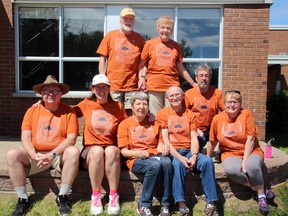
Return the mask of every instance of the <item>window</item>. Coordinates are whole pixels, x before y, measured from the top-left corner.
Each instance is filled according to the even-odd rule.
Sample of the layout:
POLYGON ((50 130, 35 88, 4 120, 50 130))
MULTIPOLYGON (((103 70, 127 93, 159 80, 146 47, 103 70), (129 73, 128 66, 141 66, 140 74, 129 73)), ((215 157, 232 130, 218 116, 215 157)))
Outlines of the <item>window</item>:
MULTIPOLYGON (((96 51, 105 33, 106 29, 110 29, 110 26, 115 26, 115 19, 105 19, 105 18, 118 16, 122 7, 109 5, 109 10, 105 7, 98 7, 97 5, 89 7, 56 6, 45 7, 36 5, 32 7, 30 6, 15 6, 16 34, 17 41, 16 46, 16 60, 17 92, 32 92, 32 86, 39 83, 43 82, 48 74, 52 74, 61 82, 67 83, 71 88, 70 94, 87 91, 93 77, 97 73, 98 69, 99 56, 96 51)), ((156 21, 160 16, 165 15, 173 17, 175 21, 175 27, 172 39, 178 42, 182 48, 184 66, 193 78, 195 67, 202 63, 210 63, 213 69, 213 76, 212 83, 215 87, 220 85, 220 78, 219 74, 221 65, 221 8, 178 8, 170 7, 164 8, 154 7, 150 7, 134 7, 136 12, 136 20, 135 31, 138 32, 147 40, 158 36, 156 25, 156 21)), ((187 84, 182 83, 183 90, 187 84)))
POLYGON ((104 34, 104 8, 69 8, 47 7, 18 7, 19 31, 18 37, 19 43, 19 55, 18 59, 19 77, 19 90, 31 90, 33 85, 43 82, 48 74, 54 75, 57 79, 70 85, 72 91, 86 91, 92 79, 98 68, 96 50, 102 39, 104 34), (64 20, 60 20, 62 16, 64 20))

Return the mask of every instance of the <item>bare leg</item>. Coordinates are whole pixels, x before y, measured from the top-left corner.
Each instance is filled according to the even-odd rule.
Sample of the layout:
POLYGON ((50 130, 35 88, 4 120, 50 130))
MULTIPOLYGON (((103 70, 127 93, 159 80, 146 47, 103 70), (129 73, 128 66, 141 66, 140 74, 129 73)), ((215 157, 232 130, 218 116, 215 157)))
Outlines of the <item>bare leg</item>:
POLYGON ((21 186, 25 186, 26 184, 26 178, 25 167, 29 168, 30 166, 30 162, 28 156, 24 150, 23 148, 16 148, 9 150, 7 153, 7 162, 9 174, 11 180, 14 187, 15 188, 21 186))
POLYGON ((68 146, 70 147, 66 148, 63 154, 63 165, 61 173, 62 183, 69 185, 72 185, 74 181, 77 176, 79 168, 79 160, 80 152, 78 148, 74 146, 68 146))
POLYGON ((87 168, 89 172, 89 176, 92 188, 93 189, 97 188, 101 190, 101 186, 104 175, 104 149, 100 146, 94 146, 89 150, 86 161, 87 165, 87 168))
POLYGON ((109 188, 114 190, 118 190, 118 186, 119 182, 121 168, 120 159, 120 150, 118 147, 114 146, 110 146, 105 149, 105 170, 106 176, 108 180, 109 184, 109 188))

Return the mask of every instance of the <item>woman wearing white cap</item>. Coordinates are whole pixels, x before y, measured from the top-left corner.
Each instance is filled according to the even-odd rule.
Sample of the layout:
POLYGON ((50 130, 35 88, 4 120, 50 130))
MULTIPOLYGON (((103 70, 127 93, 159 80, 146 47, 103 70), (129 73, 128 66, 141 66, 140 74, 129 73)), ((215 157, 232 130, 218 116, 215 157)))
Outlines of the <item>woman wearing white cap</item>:
POLYGON ((107 77, 103 74, 97 74, 92 81, 92 95, 88 98, 86 98, 74 107, 78 118, 83 116, 85 120, 84 132, 83 135, 83 143, 84 147, 80 157, 81 163, 85 169, 88 169, 92 190, 90 214, 95 215, 99 215, 103 212, 103 208, 101 200, 101 186, 104 175, 105 174, 109 184, 110 191, 108 209, 108 214, 119 214, 120 210, 119 202, 118 187, 121 168, 120 161, 120 151, 117 145, 117 127, 120 122, 127 117, 124 109, 121 103, 113 101, 110 95, 110 83, 107 77))

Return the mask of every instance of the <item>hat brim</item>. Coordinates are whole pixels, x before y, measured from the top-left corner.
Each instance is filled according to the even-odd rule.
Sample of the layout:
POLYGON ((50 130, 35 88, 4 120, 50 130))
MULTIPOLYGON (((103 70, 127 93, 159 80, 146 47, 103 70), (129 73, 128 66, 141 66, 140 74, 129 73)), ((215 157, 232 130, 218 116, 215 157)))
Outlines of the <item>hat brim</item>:
POLYGON ((60 87, 62 92, 62 95, 64 95, 68 93, 70 89, 70 88, 67 84, 61 83, 47 83, 45 84, 37 84, 33 86, 33 89, 35 93, 41 94, 41 91, 44 86, 51 85, 55 85, 60 87))

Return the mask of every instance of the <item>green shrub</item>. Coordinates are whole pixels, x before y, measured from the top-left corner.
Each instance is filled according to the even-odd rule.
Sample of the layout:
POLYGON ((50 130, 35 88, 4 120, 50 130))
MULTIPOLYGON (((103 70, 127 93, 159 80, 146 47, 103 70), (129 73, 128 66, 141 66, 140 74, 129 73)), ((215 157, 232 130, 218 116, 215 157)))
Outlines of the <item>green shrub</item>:
POLYGON ((267 101, 267 129, 271 131, 282 131, 288 128, 288 91, 284 90, 286 91, 280 91, 271 96, 267 101))

